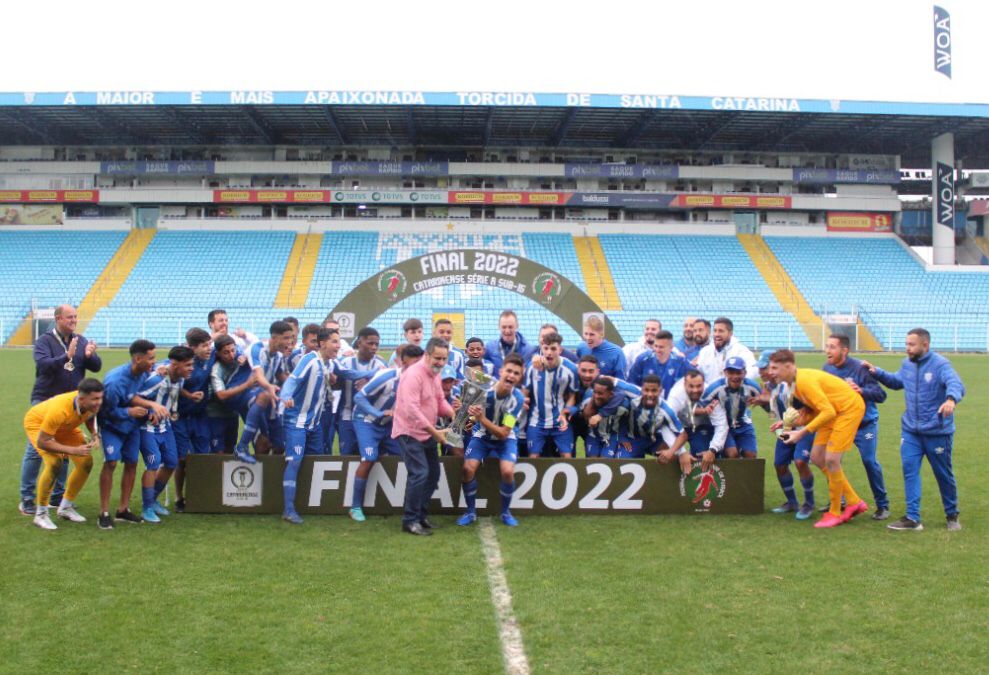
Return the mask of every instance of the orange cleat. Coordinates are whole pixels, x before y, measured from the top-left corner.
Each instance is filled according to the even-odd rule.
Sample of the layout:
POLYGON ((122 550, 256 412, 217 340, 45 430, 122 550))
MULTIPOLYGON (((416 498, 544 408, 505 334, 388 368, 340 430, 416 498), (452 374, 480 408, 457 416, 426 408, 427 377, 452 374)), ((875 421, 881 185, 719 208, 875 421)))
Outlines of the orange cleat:
POLYGON ((814 528, 830 528, 838 526, 844 522, 841 517, 839 517, 827 512, 823 517, 814 524, 814 528))
POLYGON ((841 517, 841 521, 845 523, 849 522, 853 518, 858 515, 867 512, 869 507, 865 500, 862 500, 856 504, 844 507, 841 517))

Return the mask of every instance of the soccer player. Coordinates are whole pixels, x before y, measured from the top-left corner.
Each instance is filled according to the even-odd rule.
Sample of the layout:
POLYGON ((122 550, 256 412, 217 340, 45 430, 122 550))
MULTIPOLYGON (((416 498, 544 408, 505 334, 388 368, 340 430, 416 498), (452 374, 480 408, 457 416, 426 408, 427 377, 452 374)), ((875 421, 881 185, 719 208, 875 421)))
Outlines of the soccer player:
POLYGON ((818 528, 829 528, 837 526, 868 510, 868 505, 855 491, 846 478, 841 466, 842 457, 851 447, 865 411, 865 404, 861 397, 843 380, 823 371, 796 367, 794 353, 783 348, 770 355, 770 373, 774 381, 787 384, 792 389, 794 401, 799 401, 806 409, 801 415, 806 421, 803 427, 785 434, 784 441, 794 446, 806 435, 814 433, 815 437, 810 459, 827 475, 829 485, 830 509, 813 527, 818 528), (847 505, 842 511, 843 496, 847 505))
POLYGON ((687 360, 675 354, 673 344, 673 335, 669 331, 661 330, 654 338, 652 353, 642 353, 631 366, 629 370, 628 379, 632 384, 641 385, 644 377, 648 375, 655 375, 660 378, 662 385, 663 398, 667 397, 674 384, 682 378, 687 371, 691 368, 687 360))
POLYGON ((887 526, 890 530, 923 531, 920 513, 921 497, 921 482, 920 471, 923 459, 927 458, 937 481, 949 531, 960 530, 957 490, 952 464, 953 436, 955 429, 954 410, 965 394, 965 387, 948 359, 930 349, 930 333, 924 328, 915 328, 908 332, 906 339, 906 357, 895 374, 863 362, 883 386, 896 390, 904 389, 906 406, 901 419, 902 436, 900 450, 903 466, 906 502, 906 516, 887 526))
POLYGON ((662 323, 657 319, 648 319, 645 323, 643 330, 643 336, 637 341, 633 343, 627 344, 622 348, 626 362, 630 367, 640 355, 650 353, 653 351, 656 336, 662 329, 662 323))
POLYGON ((448 366, 452 367, 460 380, 464 379, 464 368, 466 360, 466 355, 464 351, 454 346, 452 341, 453 339, 454 328, 451 320, 445 318, 441 318, 436 321, 433 328, 432 337, 437 337, 447 342, 450 346, 450 353, 448 361, 448 366))
MULTIPOLYGON (((359 445, 353 422, 355 392, 365 385, 367 379, 344 379, 342 383, 340 404, 337 413, 337 429, 340 439, 340 455, 358 455, 359 445)), ((386 367, 385 361, 376 355, 380 342, 380 336, 377 330, 371 327, 364 327, 359 332, 355 344, 356 352, 353 356, 336 359, 342 371, 366 371, 372 374, 386 367)))
POLYGON ((525 396, 530 402, 527 434, 529 456, 538 458, 542 453, 547 439, 551 438, 559 451, 561 457, 572 458, 574 449, 573 433, 569 426, 569 417, 576 398, 578 376, 577 365, 561 358, 562 339, 559 334, 551 334, 543 337, 541 348, 542 365, 540 369, 530 366, 526 374, 523 387, 525 396))
POLYGON ((282 321, 274 321, 270 327, 268 344, 254 343, 248 351, 248 361, 255 375, 256 384, 250 393, 246 410, 240 410, 244 420, 243 432, 234 452, 235 457, 241 461, 251 464, 256 463, 256 459, 250 454, 249 445, 254 442, 256 454, 267 454, 271 447, 279 448, 283 447, 282 423, 277 418, 278 397, 277 376, 281 371, 285 345, 292 339, 291 325, 282 321), (267 444, 261 445, 258 441, 259 436, 267 439, 267 444))
POLYGON ((468 360, 474 359, 481 360, 483 371, 486 375, 494 377, 494 363, 485 357, 484 341, 477 337, 472 337, 467 340, 466 347, 466 356, 468 360))
POLYGON ((822 370, 845 380, 864 400, 866 409, 862 422, 855 436, 854 442, 863 463, 876 506, 872 519, 877 520, 885 520, 889 518, 889 502, 885 487, 883 470, 877 458, 878 428, 878 404, 886 400, 887 394, 860 360, 849 356, 850 346, 849 338, 844 335, 831 335, 826 342, 825 349, 827 361, 822 370))
POLYGON ((322 329, 319 324, 311 323, 304 326, 302 330, 301 340, 301 344, 294 349, 289 357, 286 361, 286 370, 290 375, 305 355, 314 352, 318 349, 318 334, 322 329))
POLYGON ((722 377, 723 372, 729 359, 735 357, 740 358, 744 361, 746 377, 753 379, 757 377, 758 372, 755 366, 756 360, 752 352, 733 335, 733 322, 725 317, 719 317, 714 321, 713 330, 713 341, 699 351, 697 364, 697 369, 701 371, 705 378, 706 382, 710 383, 722 377))
MULTIPOLYGON (((422 320, 413 317, 406 320, 403 324, 403 333, 405 344, 411 344, 421 348, 424 335, 424 330, 422 320)), ((390 367, 395 367, 398 363, 397 351, 391 355, 388 365, 390 367)))
POLYGON ((516 313, 511 310, 503 310, 499 317, 499 338, 490 341, 486 344, 484 357, 491 361, 494 365, 493 375, 497 377, 500 367, 508 353, 516 353, 520 355, 524 362, 528 362, 532 355, 539 352, 540 348, 529 344, 518 330, 518 321, 516 313))
POLYGON ((692 457, 700 461, 703 471, 708 471, 716 459, 724 457, 724 448, 728 433, 728 422, 723 408, 715 401, 704 407, 701 403, 705 387, 702 373, 692 368, 672 389, 665 402, 676 415, 687 435, 687 440, 692 457))
POLYGON ((684 319, 682 331, 682 337, 674 344, 674 352, 681 356, 690 363, 699 353, 700 347, 694 340, 694 327, 698 319, 695 317, 688 317, 684 319))
POLYGON ((91 451, 98 443, 98 429, 95 418, 102 404, 104 387, 98 380, 87 378, 81 382, 77 391, 57 395, 31 407, 24 418, 23 425, 28 440, 41 458, 43 466, 37 485, 36 510, 33 521, 36 526, 49 531, 58 528, 51 520, 48 512, 52 487, 66 457, 73 462, 74 468, 68 480, 63 498, 56 511, 59 517, 74 522, 85 522, 85 518, 75 510, 74 502, 91 473, 93 462, 91 451), (84 424, 93 438, 88 443, 78 428, 84 424))
POLYGON ((686 445, 688 437, 675 413, 661 398, 661 382, 656 375, 648 375, 643 380, 640 396, 628 400, 618 414, 624 414, 625 419, 621 426, 617 455, 619 459, 636 458, 644 458, 646 454, 655 454, 660 463, 667 464, 677 458, 684 473, 689 473, 692 463, 690 454, 686 445))
MULTIPOLYGON (((559 333, 559 328, 554 324, 550 323, 546 323, 541 326, 539 334, 539 342, 541 343, 543 336, 552 333, 559 333)), ((577 353, 563 346, 561 349, 561 357, 576 363, 579 359, 577 353)), ((538 358, 538 355, 533 354, 527 364, 532 362, 533 359, 538 358)))
POLYGON ((178 419, 174 420, 171 425, 178 455, 178 464, 174 472, 174 479, 176 495, 175 511, 181 513, 185 510, 184 486, 186 458, 189 453, 198 454, 209 454, 212 450, 210 426, 206 411, 209 399, 210 374, 215 363, 212 338, 209 333, 200 328, 191 328, 186 333, 186 344, 193 351, 194 359, 191 373, 185 378, 178 403, 178 419))
POLYGON ((257 377, 244 355, 240 354, 232 336, 221 335, 214 340, 214 349, 215 361, 210 373, 210 385, 212 396, 206 408, 208 421, 210 426, 211 445, 213 452, 230 452, 235 444, 239 415, 248 408, 250 393, 255 385, 257 377))
POLYGON ((152 373, 139 389, 131 403, 146 406, 151 401, 165 410, 151 415, 140 429, 140 446, 145 465, 145 471, 142 476, 142 517, 145 522, 160 523, 160 516, 169 516, 169 511, 157 501, 178 463, 178 451, 172 425, 173 420, 178 414, 178 405, 185 378, 191 374, 194 366, 195 353, 188 346, 175 346, 168 354, 169 361, 164 374, 152 373))
POLYGON ((134 341, 129 347, 130 361, 109 371, 104 381, 104 400, 99 412, 104 461, 100 476, 100 513, 97 524, 102 529, 112 529, 114 521, 134 523, 142 522, 141 518, 130 511, 129 504, 136 476, 137 461, 140 450, 140 425, 150 414, 165 415, 169 414, 158 404, 132 404, 134 397, 146 381, 155 363, 155 344, 144 339, 134 341), (114 472, 117 462, 123 460, 124 468, 121 479, 119 507, 111 520, 109 513, 109 503, 114 472))
POLYGON ((284 428, 286 466, 283 477, 283 520, 293 524, 299 524, 303 522, 295 507, 297 479, 303 457, 307 454, 321 454, 323 450, 321 432, 319 428, 323 407, 329 402, 325 384, 332 352, 331 336, 336 334, 327 329, 320 329, 316 336, 317 350, 304 355, 282 387, 279 400, 284 428))
POLYGON ((733 356, 728 359, 725 365, 723 376, 709 383, 703 395, 704 407, 717 400, 725 412, 730 427, 725 448, 726 456, 730 458, 738 457, 753 458, 757 457, 757 444, 755 432, 748 408, 748 401, 754 397, 759 397, 762 392, 761 386, 756 382, 746 377, 747 365, 741 356, 733 356))
POLYGON ((509 511, 515 488, 514 469, 518 457, 515 430, 518 415, 524 404, 523 394, 515 387, 521 382, 525 366, 521 356, 515 353, 506 355, 502 365, 497 383, 488 391, 483 405, 472 405, 467 411, 474 419, 474 429, 466 450, 462 476, 463 492, 467 510, 457 521, 457 525, 466 526, 476 521, 476 498, 478 487, 475 476, 478 468, 483 460, 491 456, 498 457, 500 471, 501 521, 509 527, 518 526, 518 521, 509 511))
POLYGON ((361 461, 356 472, 352 502, 349 514, 353 520, 363 523, 366 519, 363 509, 367 480, 372 469, 381 454, 401 456, 401 448, 396 439, 392 438, 392 426, 397 388, 402 370, 418 362, 424 356, 421 347, 409 344, 400 346, 399 367, 379 369, 355 396, 354 425, 361 456, 361 461))
POLYGON ((598 365, 602 375, 624 378, 628 369, 624 354, 618 346, 604 339, 605 326, 603 321, 598 316, 591 316, 584 322, 583 331, 584 342, 579 345, 577 351, 578 358, 591 353, 598 359, 598 365))
POLYGON ((809 465, 814 438, 814 434, 806 434, 797 444, 788 444, 781 437, 786 430, 788 410, 792 411, 792 390, 787 383, 775 381, 769 369, 769 358, 774 351, 766 351, 761 354, 757 364, 761 378, 765 386, 764 391, 760 396, 749 398, 748 405, 760 405, 768 409, 772 423, 770 428, 777 436, 774 457, 774 468, 782 490, 786 499, 786 503, 772 509, 773 514, 794 513, 797 520, 805 520, 810 518, 814 511, 815 505, 813 474, 809 465), (796 467, 804 494, 804 502, 801 506, 798 500, 790 467, 791 462, 796 467))
POLYGON ((589 458, 616 458, 618 451, 619 431, 622 415, 618 413, 627 399, 641 395, 641 390, 636 386, 624 383, 627 388, 617 389, 615 378, 600 375, 595 378, 591 387, 587 389, 582 400, 581 416, 586 420, 586 433, 584 437, 585 449, 585 456, 589 458))

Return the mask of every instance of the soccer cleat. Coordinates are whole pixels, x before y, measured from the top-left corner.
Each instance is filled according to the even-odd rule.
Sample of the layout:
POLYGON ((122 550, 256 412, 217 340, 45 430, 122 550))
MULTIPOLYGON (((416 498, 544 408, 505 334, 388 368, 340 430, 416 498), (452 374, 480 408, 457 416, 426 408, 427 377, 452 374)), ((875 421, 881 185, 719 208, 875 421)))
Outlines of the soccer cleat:
POLYGON ((888 529, 898 531, 922 531, 924 528, 923 524, 908 517, 909 516, 905 516, 900 519, 886 526, 888 529))
POLYGON ((97 522, 99 529, 106 530, 110 530, 114 528, 114 522, 112 517, 107 513, 102 513, 98 516, 98 520, 97 522))
POLYGON ((515 527, 519 525, 519 523, 517 519, 509 513, 501 513, 501 520, 503 524, 509 527, 515 527))
POLYGON ((156 524, 161 522, 161 520, 158 516, 153 507, 147 507, 142 510, 142 517, 145 522, 152 523, 156 524))
POLYGON ((888 508, 882 507, 878 507, 875 512, 871 517, 873 520, 880 521, 887 520, 890 516, 890 512, 888 508))
POLYGON ((947 524, 947 531, 960 531, 962 528, 958 518, 958 514, 954 514, 946 517, 947 524))
POLYGON ((64 504, 58 508, 56 512, 57 516, 66 520, 77 523, 81 523, 86 522, 86 518, 77 512, 75 508, 71 505, 66 505, 64 504))
POLYGON ((856 504, 844 507, 841 517, 842 522, 848 522, 857 515, 867 512, 868 508, 868 504, 863 500, 856 504))
POLYGON ((844 521, 838 516, 833 515, 832 513, 828 512, 819 520, 814 525, 815 528, 832 528, 842 524, 844 521))
POLYGON ((790 513, 798 510, 798 507, 795 503, 787 502, 779 506, 774 508, 770 511, 775 514, 781 514, 790 513))
POLYGON ((357 522, 365 522, 366 518, 361 507, 352 507, 349 511, 350 518, 357 522))
POLYGON ((250 454, 248 450, 237 447, 234 452, 234 457, 238 460, 244 463, 249 464, 256 464, 257 461, 255 457, 250 454))
POLYGON ((158 502, 156 500, 151 507, 158 516, 167 516, 171 515, 170 511, 165 507, 158 502))
POLYGON ((19 502, 18 509, 21 514, 27 516, 34 516, 36 513, 36 508, 34 500, 30 498, 28 498, 19 502))
POLYGON ((49 530, 56 530, 57 526, 51 520, 47 509, 38 509, 33 519, 33 524, 42 529, 49 530))
POLYGON ((292 524, 299 525, 303 524, 303 520, 299 514, 293 510, 291 511, 287 511, 283 513, 282 518, 285 521, 292 524))
POLYGON ((803 504, 797 512, 795 516, 796 519, 801 521, 809 519, 813 515, 815 508, 813 504, 803 504))
POLYGON ((125 522, 133 524, 138 524, 144 521, 142 518, 136 515, 128 509, 121 511, 117 511, 114 517, 115 521, 125 522))
POLYGON ((185 509, 186 503, 184 498, 180 498, 175 501, 175 509, 176 513, 184 513, 185 509))
POLYGON ((475 512, 467 512, 460 517, 455 523, 459 526, 469 526, 477 520, 477 516, 475 512))

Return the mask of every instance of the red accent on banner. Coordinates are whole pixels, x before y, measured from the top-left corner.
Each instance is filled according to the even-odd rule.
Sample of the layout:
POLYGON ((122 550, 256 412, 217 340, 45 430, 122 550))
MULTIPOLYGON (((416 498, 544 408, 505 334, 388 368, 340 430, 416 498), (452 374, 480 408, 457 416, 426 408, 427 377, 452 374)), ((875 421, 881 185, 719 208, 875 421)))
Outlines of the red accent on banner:
POLYGON ((476 191, 448 191, 448 204, 469 205, 477 204, 494 205, 514 205, 547 206, 566 205, 573 193, 553 192, 504 191, 476 191))
POLYGON ((840 212, 839 212, 827 212, 827 231, 850 232, 892 232, 893 218, 889 213, 840 212))
POLYGON ((95 203, 99 201, 99 190, 0 190, 0 203, 95 203))
POLYGON ((670 207, 687 208, 734 209, 742 208, 769 209, 792 209, 792 198, 788 196, 760 196, 738 195, 700 194, 690 193, 692 194, 677 194, 670 207))
POLYGON ((296 190, 264 189, 260 190, 249 189, 245 190, 213 190, 213 203, 330 203, 331 190, 296 190))

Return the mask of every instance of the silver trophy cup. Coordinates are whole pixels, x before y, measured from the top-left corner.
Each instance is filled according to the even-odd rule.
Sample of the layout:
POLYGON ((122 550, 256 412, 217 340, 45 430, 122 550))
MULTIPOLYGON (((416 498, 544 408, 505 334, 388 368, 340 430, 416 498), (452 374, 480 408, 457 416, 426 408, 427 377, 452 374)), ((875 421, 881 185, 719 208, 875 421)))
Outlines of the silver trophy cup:
POLYGON ((465 448, 463 435, 466 427, 471 419, 468 410, 472 405, 484 405, 486 396, 492 385, 493 379, 483 373, 468 373, 468 378, 463 382, 460 396, 461 406, 456 412, 449 430, 446 435, 446 444, 454 448, 465 448))

